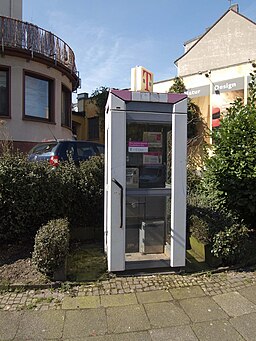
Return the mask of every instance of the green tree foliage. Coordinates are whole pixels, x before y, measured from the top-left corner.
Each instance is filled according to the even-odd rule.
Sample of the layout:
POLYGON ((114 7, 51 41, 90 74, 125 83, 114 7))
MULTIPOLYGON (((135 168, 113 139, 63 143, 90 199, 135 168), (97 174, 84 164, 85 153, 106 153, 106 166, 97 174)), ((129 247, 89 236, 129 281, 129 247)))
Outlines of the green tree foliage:
POLYGON ((215 141, 214 150, 214 155, 206 160, 206 170, 204 174, 204 189, 210 198, 213 195, 217 209, 224 207, 231 210, 252 227, 256 228, 255 222, 256 218, 256 118, 256 65, 254 65, 254 70, 251 74, 252 79, 249 85, 249 92, 248 103, 244 105, 241 99, 237 98, 221 121, 220 127, 213 135, 215 141))
POLYGON ((107 100, 109 92, 109 88, 107 87, 101 86, 103 87, 98 88, 92 92, 91 97, 89 97, 93 100, 97 107, 98 108, 97 113, 100 118, 101 121, 104 121, 105 115, 105 107, 107 100))

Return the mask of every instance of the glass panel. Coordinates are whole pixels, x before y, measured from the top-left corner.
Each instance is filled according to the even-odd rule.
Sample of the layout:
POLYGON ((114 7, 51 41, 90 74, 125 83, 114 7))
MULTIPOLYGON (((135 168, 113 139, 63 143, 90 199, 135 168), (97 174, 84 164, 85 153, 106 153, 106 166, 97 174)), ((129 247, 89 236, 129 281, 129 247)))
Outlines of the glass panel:
POLYGON ((98 139, 99 137, 99 117, 91 117, 93 118, 88 118, 88 135, 89 139, 98 139))
POLYGON ((170 125, 162 125, 142 123, 127 123, 127 188, 165 188, 169 172, 167 168, 170 164, 171 152, 170 153, 171 141, 170 125))
POLYGON ((49 119, 49 112, 50 108, 49 103, 49 81, 40 79, 33 77, 29 76, 25 76, 25 116, 31 116, 40 118, 49 119))
POLYGON ((162 196, 152 196, 148 195, 142 196, 132 196, 128 195, 126 202, 126 253, 134 253, 139 252, 145 254, 164 253, 169 240, 168 236, 170 230, 169 226, 170 222, 168 209, 169 196, 164 195, 162 196))
POLYGON ((8 94, 8 72, 3 70, 4 71, 0 71, 0 115, 3 116, 8 116, 8 101, 9 103, 8 94))
POLYGON ((71 93, 67 88, 63 87, 62 87, 62 106, 61 111, 62 109, 61 122, 62 124, 67 126, 70 127, 71 123, 71 93))
POLYGON ((148 256, 152 256, 151 260, 159 260, 159 254, 162 254, 161 260, 168 260, 170 247, 170 196, 171 192, 170 187, 171 143, 171 124, 143 123, 127 122, 127 144, 126 177, 126 261, 130 264, 134 261, 149 261, 148 256), (145 254, 147 258, 143 260, 145 254))
POLYGON ((37 155, 44 154, 48 154, 53 155, 53 153, 56 149, 57 145, 57 141, 56 143, 44 143, 36 145, 30 152, 30 154, 39 154, 37 155))

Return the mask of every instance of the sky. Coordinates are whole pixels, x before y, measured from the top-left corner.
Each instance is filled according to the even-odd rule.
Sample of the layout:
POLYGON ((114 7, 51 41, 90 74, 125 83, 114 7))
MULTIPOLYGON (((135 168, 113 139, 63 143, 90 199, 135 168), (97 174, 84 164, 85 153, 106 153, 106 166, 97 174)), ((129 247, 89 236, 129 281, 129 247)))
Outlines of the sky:
MULTIPOLYGON (((213 25, 228 9, 230 5, 230 1, 226 0, 106 0, 23 0, 23 20, 30 22, 50 31, 62 39, 71 47, 75 54, 77 67, 81 81, 81 87, 76 93, 86 92, 90 94, 96 89, 102 86, 113 88, 130 88, 131 67, 142 66, 154 72, 154 82, 168 79, 176 76, 177 72, 174 61, 180 57, 184 51, 183 43, 204 33, 206 29, 213 25)), ((241 14, 256 22, 256 0, 238 0, 231 3, 238 3, 241 14)))

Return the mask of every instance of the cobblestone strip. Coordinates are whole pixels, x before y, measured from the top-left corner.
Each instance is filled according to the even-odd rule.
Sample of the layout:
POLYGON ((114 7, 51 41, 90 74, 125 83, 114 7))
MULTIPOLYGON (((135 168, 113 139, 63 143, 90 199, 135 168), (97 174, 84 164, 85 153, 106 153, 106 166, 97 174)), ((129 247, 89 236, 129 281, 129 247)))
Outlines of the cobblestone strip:
POLYGON ((69 296, 73 297, 78 296, 86 296, 109 295, 147 291, 160 290, 166 290, 191 286, 200 286, 206 295, 210 296, 237 290, 256 283, 256 271, 227 271, 215 274, 209 273, 193 275, 181 274, 155 275, 127 277, 116 277, 89 285, 72 286, 67 284, 60 289, 26 290, 22 289, 9 292, 4 292, 0 293, 0 309, 9 311, 29 309, 38 310, 61 309, 61 304, 64 297, 69 296))

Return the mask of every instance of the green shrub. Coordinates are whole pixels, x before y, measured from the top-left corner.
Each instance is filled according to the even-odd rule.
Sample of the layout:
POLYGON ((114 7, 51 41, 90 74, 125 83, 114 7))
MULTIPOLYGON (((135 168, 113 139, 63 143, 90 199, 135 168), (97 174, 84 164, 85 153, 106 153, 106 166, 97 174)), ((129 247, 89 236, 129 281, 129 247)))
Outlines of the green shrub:
POLYGON ((58 269, 65 261, 65 259, 68 253, 69 243, 69 222, 65 219, 59 219, 55 220, 50 220, 47 224, 42 226, 38 231, 36 235, 35 240, 34 250, 32 256, 32 260, 35 265, 39 271, 47 275, 52 275, 54 271, 58 269))
POLYGON ((86 191, 86 197, 87 207, 83 212, 85 215, 85 221, 88 226, 103 226, 104 216, 104 156, 96 156, 98 157, 93 157, 87 162, 83 162, 80 167, 81 175, 80 187, 86 191))
POLYGON ((65 163, 61 164, 56 171, 56 176, 61 180, 62 195, 66 198, 61 200, 65 208, 65 215, 67 216, 72 228, 81 227, 98 227, 103 225, 104 212, 104 156, 96 156, 87 161, 81 163, 79 168, 72 163, 65 163))
POLYGON ((210 245, 213 255, 222 260, 223 264, 230 265, 239 262, 246 262, 248 257, 253 256, 248 254, 248 249, 252 254, 252 248, 255 243, 251 243, 250 233, 248 228, 233 212, 226 209, 217 208, 216 199, 213 192, 211 196, 204 192, 199 191, 188 196, 188 200, 189 204, 187 208, 187 224, 188 232, 198 240, 204 244, 210 245))
POLYGON ((25 238, 34 238, 39 227, 51 220, 61 218, 67 217, 72 228, 79 227, 98 227, 102 228, 103 220, 104 184, 104 161, 103 157, 94 157, 83 163, 82 162, 80 167, 76 167, 73 162, 68 163, 64 161, 54 172, 47 162, 28 162, 24 155, 6 153, 0 157, 0 242, 5 242, 25 238))
POLYGON ((248 228, 244 225, 238 224, 234 224, 230 227, 226 227, 223 231, 221 231, 215 234, 213 238, 213 245, 212 250, 214 255, 222 259, 223 263, 228 264, 234 264, 238 262, 246 260, 246 255, 248 250, 249 240, 249 232, 248 228))
POLYGON ((0 159, 0 213, 1 217, 0 224, 0 240, 4 241, 31 236, 33 238, 38 228, 50 219, 56 216, 54 197, 52 192, 55 186, 58 186, 56 179, 48 167, 43 163, 34 163, 28 162, 24 156, 17 154, 3 154, 0 159))
POLYGON ((206 164, 206 170, 204 174, 205 190, 209 193, 214 191, 218 192, 219 206, 231 210, 250 226, 256 229, 255 223, 256 217, 256 168, 255 164, 256 154, 256 104, 255 100, 256 94, 256 70, 251 74, 252 80, 249 86, 248 104, 244 105, 241 99, 237 99, 228 110, 228 112, 221 121, 221 124, 218 130, 214 135, 215 144, 213 156, 209 158, 206 164))
POLYGON ((215 210, 213 207, 200 205, 196 206, 189 205, 187 209, 187 221, 189 232, 192 235, 199 241, 205 244, 212 244, 213 239, 216 233, 220 231, 233 225, 234 221, 231 213, 224 210, 215 210))

